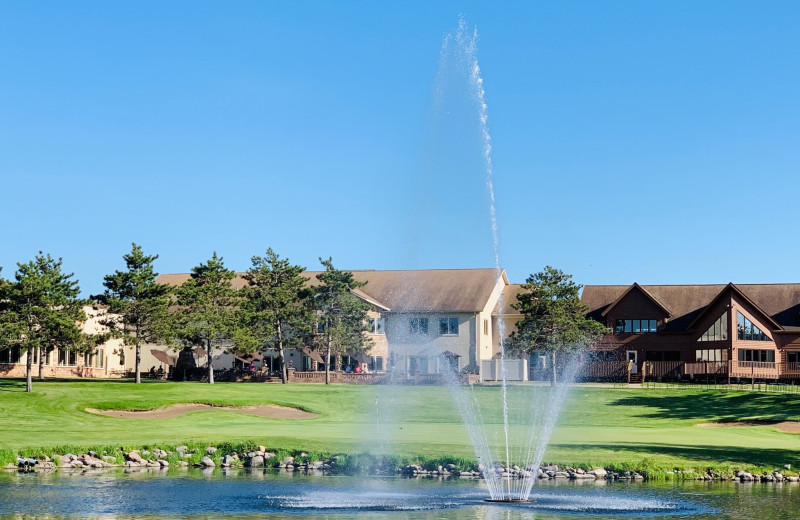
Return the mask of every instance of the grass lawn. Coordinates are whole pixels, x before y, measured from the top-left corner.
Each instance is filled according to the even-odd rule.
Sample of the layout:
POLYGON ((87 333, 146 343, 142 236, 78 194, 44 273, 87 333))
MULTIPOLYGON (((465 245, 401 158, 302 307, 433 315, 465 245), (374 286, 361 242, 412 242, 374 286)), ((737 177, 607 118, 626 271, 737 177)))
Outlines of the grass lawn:
MULTIPOLYGON (((25 394, 23 380, 0 379, 0 448, 14 449, 104 445, 166 446, 189 442, 215 443, 252 440, 274 449, 300 449, 331 453, 336 451, 435 456, 447 455, 475 458, 462 422, 448 388, 341 385, 218 384, 155 382, 103 381, 95 380, 34 382, 34 393, 25 394), (271 419, 228 410, 201 410, 170 419, 151 420, 108 417, 87 413, 86 408, 115 409, 149 409, 189 402, 239 406, 268 403, 297 407, 320 414, 314 419, 271 419)), ((781 432, 771 426, 701 427, 698 423, 758 420, 780 421, 800 419, 800 395, 676 389, 635 389, 579 385, 570 390, 544 459, 567 464, 629 466, 633 468, 780 467, 788 463, 800 467, 800 435, 781 432)), ((514 386, 507 393, 512 441, 528 434, 531 414, 544 411, 551 390, 546 387, 514 386)), ((495 385, 475 388, 483 422, 488 425, 490 442, 499 445, 503 437, 501 389, 495 385)))

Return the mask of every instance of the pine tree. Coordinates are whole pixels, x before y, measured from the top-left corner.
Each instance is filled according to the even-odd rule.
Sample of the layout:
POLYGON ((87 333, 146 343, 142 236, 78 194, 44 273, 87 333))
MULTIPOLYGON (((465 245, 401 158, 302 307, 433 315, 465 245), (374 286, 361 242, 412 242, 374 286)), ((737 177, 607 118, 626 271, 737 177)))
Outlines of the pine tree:
POLYGON ((595 342, 607 332, 606 326, 585 316, 589 309, 581 303, 579 293, 582 286, 573 282, 570 275, 547 265, 544 270, 530 275, 522 286, 523 291, 517 296, 518 302, 512 305, 516 309, 524 316, 516 325, 516 329, 506 341, 510 351, 519 354, 528 354, 536 352, 549 354, 552 361, 552 384, 556 385, 556 353, 576 351, 595 342))
POLYGON ((330 258, 326 260, 319 258, 326 271, 316 275, 321 284, 315 288, 314 305, 318 315, 318 320, 322 327, 322 334, 316 339, 321 340, 325 354, 326 384, 330 384, 330 360, 332 354, 357 353, 368 351, 371 346, 371 340, 366 336, 368 304, 351 292, 367 284, 355 280, 351 272, 335 269, 330 258))
POLYGON ((264 257, 252 256, 252 266, 244 276, 249 285, 241 291, 244 298, 243 307, 248 334, 254 339, 256 344, 277 350, 280 359, 282 384, 288 381, 287 366, 285 360, 285 348, 303 345, 303 338, 309 334, 313 317, 308 301, 309 295, 306 278, 302 274, 306 268, 296 265, 292 265, 288 259, 282 259, 270 248, 266 252, 264 257))
POLYGON ((193 268, 190 278, 177 289, 176 333, 185 344, 205 347, 208 357, 208 383, 214 384, 213 361, 214 349, 235 345, 242 333, 238 326, 241 297, 233 287, 232 283, 236 273, 226 268, 221 257, 214 252, 211 259, 193 268))
POLYGON ((12 282, 0 282, 0 348, 19 347, 21 352, 26 353, 26 392, 32 392, 32 362, 36 351, 42 356, 48 347, 54 346, 66 350, 82 350, 88 345, 78 324, 86 319, 81 307, 78 282, 72 279, 74 275, 62 273, 62 259, 55 259, 40 252, 34 259, 26 263, 19 263, 12 282))
POLYGON ((117 271, 104 277, 105 292, 94 299, 106 305, 108 313, 101 323, 109 328, 112 335, 123 339, 124 345, 133 345, 135 349, 135 383, 141 383, 141 344, 169 341, 171 334, 171 324, 169 311, 171 287, 156 282, 158 274, 154 270, 153 264, 159 255, 145 255, 140 245, 133 242, 131 252, 123 256, 126 266, 126 271, 117 271))

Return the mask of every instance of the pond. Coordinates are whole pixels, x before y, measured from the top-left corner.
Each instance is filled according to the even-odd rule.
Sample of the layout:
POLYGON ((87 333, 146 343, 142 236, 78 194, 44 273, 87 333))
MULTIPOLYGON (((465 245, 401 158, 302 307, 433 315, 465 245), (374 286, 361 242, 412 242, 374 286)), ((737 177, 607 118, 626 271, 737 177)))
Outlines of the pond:
POLYGON ((675 484, 655 483, 543 483, 535 486, 531 497, 535 502, 516 504, 486 503, 487 491, 483 481, 460 479, 445 480, 284 475, 274 471, 213 471, 126 472, 122 469, 92 474, 75 474, 64 472, 48 474, 0 473, 0 519, 146 518, 189 519, 233 519, 293 517, 298 519, 323 516, 342 520, 366 513, 373 519, 490 519, 659 518, 757 518, 761 520, 794 518, 800 507, 800 484, 754 484, 689 482, 675 484))

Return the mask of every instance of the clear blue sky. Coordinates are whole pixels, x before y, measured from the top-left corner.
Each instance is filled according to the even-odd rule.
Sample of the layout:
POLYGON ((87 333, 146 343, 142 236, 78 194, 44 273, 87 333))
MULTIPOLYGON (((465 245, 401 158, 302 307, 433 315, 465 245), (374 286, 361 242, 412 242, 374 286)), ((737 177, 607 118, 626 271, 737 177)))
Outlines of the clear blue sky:
MULTIPOLYGON (((445 106, 433 102, 442 37, 456 29, 460 12, 480 33, 478 54, 486 87, 493 144, 501 262, 515 283, 548 264, 566 270, 581 284, 646 283, 798 282, 800 133, 800 2, 673 1, 625 2, 367 2, 41 2, 0 2, 0 264, 6 277, 40 249, 64 258, 65 269, 76 272, 86 295, 100 291, 103 275, 121 267, 132 240, 159 256, 159 272, 185 272, 218 250, 231 268, 246 270, 250 257, 268 248, 314 270, 319 256, 332 256, 337 267, 348 269, 390 269, 490 267, 494 265, 485 179, 471 130, 475 115, 466 105, 445 106)), ((445 85, 454 99, 466 92, 455 76, 445 85)))

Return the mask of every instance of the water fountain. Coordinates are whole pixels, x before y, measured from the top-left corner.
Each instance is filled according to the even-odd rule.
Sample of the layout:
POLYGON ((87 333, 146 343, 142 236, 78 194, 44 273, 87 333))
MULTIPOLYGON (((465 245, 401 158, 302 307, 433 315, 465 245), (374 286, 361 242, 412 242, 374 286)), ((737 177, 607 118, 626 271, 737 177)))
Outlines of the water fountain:
MULTIPOLYGON (((531 404, 525 409, 509 408, 509 388, 504 341, 506 335, 505 322, 499 319, 500 348, 499 357, 503 428, 499 445, 501 453, 493 452, 486 425, 481 418, 480 407, 474 389, 462 386, 456 373, 446 373, 449 388, 466 427, 470 441, 483 468, 482 473, 489 491, 489 502, 524 502, 528 500, 559 412, 577 372, 578 362, 576 358, 565 368, 561 385, 549 391, 549 395, 543 400, 532 387, 525 388, 531 404), (527 432, 522 432, 522 439, 514 439, 510 414, 522 414, 515 422, 528 425, 527 432), (521 465, 518 470, 512 466, 515 462, 521 465)), ((440 73, 452 57, 466 69, 469 90, 476 107, 482 147, 481 154, 489 199, 490 219, 495 267, 498 278, 503 275, 500 262, 498 228, 495 201, 492 141, 488 123, 488 108, 481 70, 477 58, 477 29, 470 31, 462 15, 456 34, 444 37, 440 58, 440 73)), ((441 89, 437 87, 437 94, 441 96, 441 89)))

